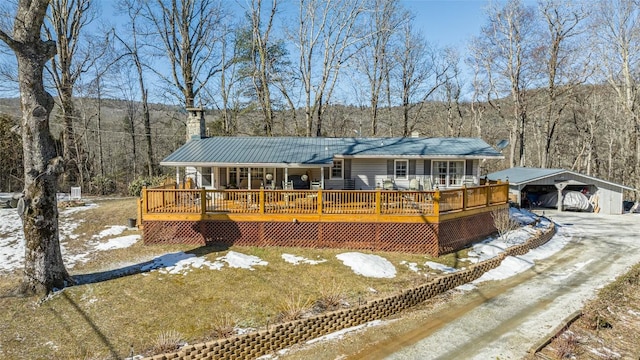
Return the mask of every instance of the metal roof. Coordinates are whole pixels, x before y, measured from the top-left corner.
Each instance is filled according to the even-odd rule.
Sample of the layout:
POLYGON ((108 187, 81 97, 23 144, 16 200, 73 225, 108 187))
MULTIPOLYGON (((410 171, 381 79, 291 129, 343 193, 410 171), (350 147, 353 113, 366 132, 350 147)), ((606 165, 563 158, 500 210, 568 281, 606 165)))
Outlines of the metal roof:
POLYGON ((533 168, 518 167, 511 168, 488 174, 487 178, 494 181, 499 180, 505 181, 508 179, 510 184, 516 185, 533 181, 564 172, 567 170, 559 169, 533 168))
POLYGON ((370 158, 401 157, 434 158, 442 157, 471 159, 502 158, 501 154, 481 139, 473 138, 353 138, 290 137, 213 137, 191 140, 164 159, 160 164, 167 166, 180 166, 191 165, 196 166, 234 164, 281 166, 296 166, 319 167, 331 165, 334 157, 370 158))
POLYGON ((583 178, 608 184, 629 190, 634 190, 633 188, 601 179, 568 170, 562 169, 529 168, 525 167, 515 167, 513 168, 507 169, 488 174, 487 178, 494 181, 499 180, 507 181, 508 179, 510 185, 521 185, 557 175, 564 174, 573 174, 583 178))

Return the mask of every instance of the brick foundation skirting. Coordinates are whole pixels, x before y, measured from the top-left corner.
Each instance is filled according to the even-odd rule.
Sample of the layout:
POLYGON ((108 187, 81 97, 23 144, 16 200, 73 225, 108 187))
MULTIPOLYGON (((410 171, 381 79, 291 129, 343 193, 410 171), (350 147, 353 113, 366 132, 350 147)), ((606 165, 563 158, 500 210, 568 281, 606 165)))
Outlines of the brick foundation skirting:
POLYGON ((506 256, 521 255, 532 249, 545 243, 556 233, 553 224, 550 228, 540 233, 525 243, 511 248, 499 256, 471 266, 464 270, 438 277, 428 283, 403 291, 399 294, 371 301, 357 307, 322 314, 309 318, 271 326, 269 329, 247 334, 209 342, 186 346, 179 351, 174 353, 158 355, 148 358, 154 360, 183 359, 254 359, 297 344, 340 330, 391 316, 427 300, 439 294, 476 279, 487 271, 497 267, 506 256))

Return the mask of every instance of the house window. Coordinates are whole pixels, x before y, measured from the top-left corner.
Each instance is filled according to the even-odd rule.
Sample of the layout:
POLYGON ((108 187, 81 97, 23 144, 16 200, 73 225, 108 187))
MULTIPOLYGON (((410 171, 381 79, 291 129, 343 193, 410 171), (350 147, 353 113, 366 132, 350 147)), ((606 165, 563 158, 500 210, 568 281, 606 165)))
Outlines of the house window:
POLYGON ((434 173, 437 185, 445 187, 452 186, 458 186, 462 185, 464 174, 464 161, 434 161, 433 164, 434 173))
POLYGON ((333 162, 330 174, 330 179, 343 179, 343 160, 333 160, 333 162))
POLYGON ((446 161, 437 161, 435 162, 434 163, 434 172, 436 180, 436 185, 446 187, 447 183, 447 170, 448 162, 446 161))
POLYGON ((464 161, 449 161, 449 186, 461 186, 463 182, 464 172, 464 161))
POLYGON ((237 187, 237 185, 239 182, 237 176, 237 168, 228 168, 228 175, 229 179, 227 184, 228 184, 229 187, 233 188, 237 187))
POLYGON ((252 180, 258 179, 263 180, 264 178, 264 168, 251 168, 251 176, 252 180))
POLYGON ((395 160, 395 179, 402 180, 407 180, 408 178, 408 160, 395 160))

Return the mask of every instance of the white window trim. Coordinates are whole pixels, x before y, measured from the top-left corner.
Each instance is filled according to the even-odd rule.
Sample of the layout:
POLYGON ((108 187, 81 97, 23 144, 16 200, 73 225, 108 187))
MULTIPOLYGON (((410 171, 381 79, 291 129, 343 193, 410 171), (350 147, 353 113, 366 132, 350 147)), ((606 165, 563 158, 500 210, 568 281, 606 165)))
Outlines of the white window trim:
POLYGON ((466 162, 464 159, 460 160, 455 160, 436 160, 432 161, 431 168, 431 175, 434 179, 434 186, 449 188, 459 188, 463 186, 464 182, 464 178, 466 175, 466 162), (450 164, 454 162, 462 162, 462 172, 460 184, 450 185, 451 181, 451 172, 452 166, 450 164), (445 184, 440 184, 439 179, 439 174, 437 164, 439 162, 446 162, 447 164, 446 169, 445 184))
POLYGON ((409 160, 407 159, 398 159, 394 160, 394 178, 398 180, 408 180, 409 178, 409 160), (400 162, 404 162, 406 165, 405 170, 406 168, 406 175, 403 177, 398 176, 397 173, 397 164, 400 162))
POLYGON ((459 184, 452 184, 448 186, 455 187, 462 187, 464 183, 464 179, 466 172, 466 161, 462 160, 451 160, 449 161, 448 162, 447 183, 448 184, 450 184, 452 180, 451 176, 452 174, 452 168, 451 163, 457 162, 461 162, 462 164, 462 172, 460 175, 460 180, 459 184))
POLYGON ((329 170, 329 179, 334 180, 343 180, 344 178, 344 160, 342 159, 335 159, 334 158, 333 163, 335 163, 339 162, 341 164, 340 171, 340 177, 335 177, 333 174, 333 165, 332 163, 332 167, 329 170))

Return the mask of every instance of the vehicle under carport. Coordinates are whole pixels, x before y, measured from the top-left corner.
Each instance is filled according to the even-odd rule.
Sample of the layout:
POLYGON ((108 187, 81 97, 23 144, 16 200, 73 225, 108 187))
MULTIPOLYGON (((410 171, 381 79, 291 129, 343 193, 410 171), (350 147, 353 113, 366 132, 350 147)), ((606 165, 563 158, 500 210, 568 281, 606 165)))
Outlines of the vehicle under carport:
MULTIPOLYGON (((487 179, 494 181, 509 181, 510 196, 514 202, 521 206, 528 207, 540 205, 537 200, 545 194, 555 193, 557 199, 562 193, 563 204, 568 192, 579 193, 574 195, 583 194, 592 205, 592 211, 607 214, 623 214, 623 190, 634 190, 633 188, 563 169, 551 169, 516 167, 488 174, 487 179)), ((568 207, 574 210, 579 209, 568 207)))

